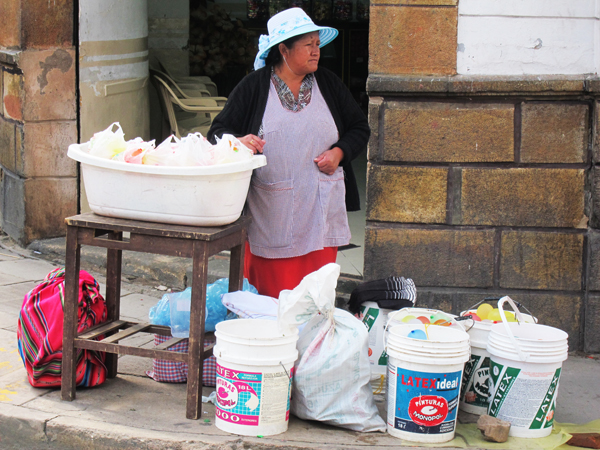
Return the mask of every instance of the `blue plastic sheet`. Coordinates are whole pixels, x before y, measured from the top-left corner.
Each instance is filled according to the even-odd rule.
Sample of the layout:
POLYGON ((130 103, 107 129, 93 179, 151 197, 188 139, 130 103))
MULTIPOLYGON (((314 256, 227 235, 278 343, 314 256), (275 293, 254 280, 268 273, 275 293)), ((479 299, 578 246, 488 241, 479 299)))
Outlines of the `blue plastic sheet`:
MULTIPOLYGON (((158 325, 170 326, 172 331, 172 335, 176 337, 189 337, 189 329, 191 298, 191 288, 189 287, 183 291, 165 294, 157 304, 150 309, 149 316, 150 323, 158 325)), ((207 286, 207 292, 205 318, 205 331, 215 331, 216 324, 227 319, 228 311, 221 301, 222 295, 228 292, 229 282, 228 278, 222 278, 207 286)), ((258 294, 256 288, 249 284, 248 280, 244 278, 243 290, 258 294)))

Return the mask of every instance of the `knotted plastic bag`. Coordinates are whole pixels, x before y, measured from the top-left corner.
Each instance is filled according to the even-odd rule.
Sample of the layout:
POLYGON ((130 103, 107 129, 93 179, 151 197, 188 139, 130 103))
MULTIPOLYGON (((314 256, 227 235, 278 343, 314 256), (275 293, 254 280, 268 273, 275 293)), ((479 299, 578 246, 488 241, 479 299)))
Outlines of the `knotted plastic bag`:
POLYGON ((173 165, 172 161, 178 148, 181 140, 172 135, 171 135, 155 148, 145 153, 142 159, 142 163, 146 165, 151 165, 168 166, 173 165))
POLYGON ((213 152, 213 164, 219 164, 235 162, 248 160, 252 158, 253 152, 234 136, 229 134, 224 134, 221 139, 217 139, 217 143, 214 147, 213 152))
POLYGON ((113 159, 119 161, 135 164, 143 164, 143 159, 147 152, 154 150, 155 146, 155 141, 153 140, 148 142, 139 137, 135 138, 126 142, 126 149, 122 152, 114 156, 113 159))
POLYGON ((331 263, 306 276, 294 290, 285 290, 280 293, 278 319, 281 328, 306 323, 297 343, 299 358, 295 365, 292 399, 290 411, 300 419, 315 420, 357 431, 386 431, 386 424, 378 414, 370 384, 370 364, 368 358, 368 331, 360 321, 346 311, 335 308, 335 290, 340 272, 340 265, 331 263))
POLYGON ((127 146, 126 142, 124 138, 124 133, 119 123, 115 122, 106 129, 102 131, 95 133, 89 142, 89 153, 92 155, 104 158, 111 159, 120 153, 125 151, 127 146), (115 126, 117 127, 116 131, 112 131, 115 126))

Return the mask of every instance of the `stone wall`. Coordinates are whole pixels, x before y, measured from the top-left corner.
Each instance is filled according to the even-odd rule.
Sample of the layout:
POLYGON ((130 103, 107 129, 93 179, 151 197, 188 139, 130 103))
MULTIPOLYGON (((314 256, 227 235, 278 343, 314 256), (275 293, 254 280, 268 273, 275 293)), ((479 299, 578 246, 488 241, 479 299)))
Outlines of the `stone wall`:
POLYGON ((370 97, 369 118, 373 134, 369 144, 365 252, 365 279, 370 280, 395 275, 413 278, 419 290, 418 304, 458 313, 488 296, 508 295, 526 306, 541 322, 568 331, 571 349, 600 352, 600 235, 600 181, 598 140, 600 83, 597 76, 573 75, 513 76, 457 75, 457 0, 400 0, 380 5, 372 2, 370 32, 370 74, 367 86, 370 97))
POLYGON ((73 2, 66 0, 49 2, 38 0, 3 0, 0 6, 0 15, 3 23, 0 29, 0 177, 0 205, 2 230, 23 244, 39 238, 65 235, 64 218, 77 212, 77 165, 65 155, 67 144, 77 141, 75 72, 75 50, 73 44, 73 2))

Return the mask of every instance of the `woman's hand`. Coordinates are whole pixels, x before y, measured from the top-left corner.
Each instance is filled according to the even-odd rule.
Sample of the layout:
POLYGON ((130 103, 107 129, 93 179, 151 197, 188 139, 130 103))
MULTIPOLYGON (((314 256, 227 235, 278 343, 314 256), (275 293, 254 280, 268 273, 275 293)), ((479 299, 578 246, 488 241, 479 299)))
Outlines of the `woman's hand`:
POLYGON ((263 147, 266 142, 257 136, 252 134, 248 134, 248 135, 238 138, 245 146, 252 150, 254 154, 263 153, 263 147))
POLYGON ((331 149, 324 152, 316 158, 314 160, 318 167, 320 171, 328 175, 332 175, 338 167, 344 156, 343 152, 340 147, 335 147, 331 149))

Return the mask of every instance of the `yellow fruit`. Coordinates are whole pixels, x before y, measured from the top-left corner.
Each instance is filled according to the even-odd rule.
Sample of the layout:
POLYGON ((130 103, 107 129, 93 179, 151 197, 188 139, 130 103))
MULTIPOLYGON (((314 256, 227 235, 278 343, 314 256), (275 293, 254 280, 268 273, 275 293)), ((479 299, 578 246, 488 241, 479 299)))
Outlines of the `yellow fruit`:
POLYGON ((483 320, 488 319, 488 315, 494 308, 490 305, 486 303, 482 303, 477 309, 476 314, 483 320))
POLYGON ((487 319, 493 321, 500 321, 502 320, 498 309, 495 308, 488 314, 487 319))

